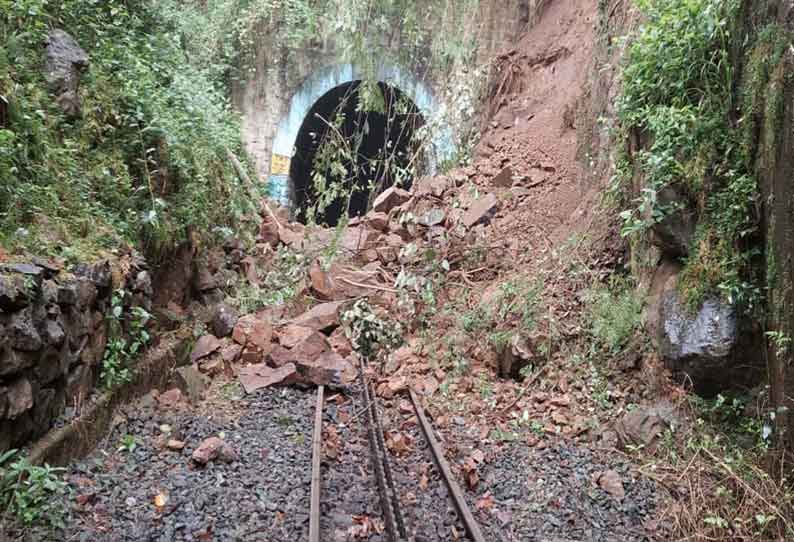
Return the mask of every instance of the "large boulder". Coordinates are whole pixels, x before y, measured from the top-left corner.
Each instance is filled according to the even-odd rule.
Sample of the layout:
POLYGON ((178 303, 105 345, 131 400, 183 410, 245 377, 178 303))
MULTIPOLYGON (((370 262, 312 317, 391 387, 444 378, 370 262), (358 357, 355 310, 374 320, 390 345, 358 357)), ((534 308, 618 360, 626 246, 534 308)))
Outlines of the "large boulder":
POLYGON ((246 366, 240 369, 239 374, 239 379, 244 391, 248 394, 255 392, 256 390, 280 384, 290 384, 295 382, 297 374, 295 364, 288 363, 276 368, 270 367, 263 363, 246 366))
POLYGON ((342 387, 348 385, 355 379, 356 371, 354 367, 345 359, 335 352, 325 352, 313 358, 301 361, 296 364, 299 380, 306 385, 322 385, 336 387, 342 387))
POLYGON ((677 289, 669 288, 662 295, 660 303, 659 325, 657 342, 661 356, 666 366, 675 373, 683 376, 692 383, 696 392, 709 394, 729 386, 736 370, 734 353, 737 345, 738 333, 737 317, 734 307, 716 298, 707 298, 697 310, 692 310, 684 304, 677 289))
POLYGON ((81 72, 88 66, 89 56, 74 39, 71 35, 60 29, 53 29, 48 35, 47 40, 45 68, 45 77, 55 95, 59 106, 68 116, 77 116, 80 112, 80 103, 78 92, 81 72))

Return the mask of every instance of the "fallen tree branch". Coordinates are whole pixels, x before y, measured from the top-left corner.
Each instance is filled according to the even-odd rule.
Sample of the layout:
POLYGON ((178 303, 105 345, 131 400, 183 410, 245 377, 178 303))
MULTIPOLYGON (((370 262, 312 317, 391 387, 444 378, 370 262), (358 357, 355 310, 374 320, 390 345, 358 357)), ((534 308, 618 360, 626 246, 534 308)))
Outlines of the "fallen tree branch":
POLYGON ((531 378, 525 381, 523 386, 516 398, 508 406, 504 408, 499 412, 499 416, 503 416, 518 404, 518 403, 525 394, 529 388, 535 384, 539 379, 544 372, 545 374, 545 368, 542 368, 533 374, 531 378))
POLYGON ((241 181, 243 182, 249 194, 253 201, 261 200, 261 203, 267 213, 276 225, 278 230, 281 231, 283 227, 272 210, 268 203, 267 198, 262 198, 256 191, 255 186, 250 177, 238 158, 230 149, 226 148, 227 157, 232 165, 241 181))
POLYGON ((399 290, 385 286, 364 284, 353 281, 343 277, 338 277, 341 281, 353 286, 364 288, 379 290, 394 293, 399 293, 399 290))

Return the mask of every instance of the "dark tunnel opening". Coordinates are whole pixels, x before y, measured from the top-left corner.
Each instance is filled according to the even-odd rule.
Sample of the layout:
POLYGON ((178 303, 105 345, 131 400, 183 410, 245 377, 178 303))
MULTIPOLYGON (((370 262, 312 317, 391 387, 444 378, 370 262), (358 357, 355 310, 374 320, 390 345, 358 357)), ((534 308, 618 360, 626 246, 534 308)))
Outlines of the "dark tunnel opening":
POLYGON ((336 87, 323 95, 312 107, 303 122, 295 142, 295 153, 290 164, 290 177, 294 210, 297 219, 306 223, 312 216, 318 224, 337 225, 346 213, 350 218, 366 214, 376 196, 396 182, 404 188, 409 188, 416 170, 424 163, 413 134, 425 123, 415 104, 400 90, 382 82, 368 87, 359 80, 336 87), (346 192, 351 192, 349 201, 346 192))

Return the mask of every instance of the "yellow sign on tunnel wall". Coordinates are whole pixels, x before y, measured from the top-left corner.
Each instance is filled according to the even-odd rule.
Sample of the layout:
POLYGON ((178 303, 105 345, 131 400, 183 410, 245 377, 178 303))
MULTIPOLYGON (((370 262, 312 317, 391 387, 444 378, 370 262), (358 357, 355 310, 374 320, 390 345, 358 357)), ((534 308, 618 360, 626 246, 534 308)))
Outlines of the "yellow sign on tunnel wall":
POLYGON ((291 157, 283 155, 274 153, 272 156, 270 172, 271 175, 288 175, 290 169, 291 157))

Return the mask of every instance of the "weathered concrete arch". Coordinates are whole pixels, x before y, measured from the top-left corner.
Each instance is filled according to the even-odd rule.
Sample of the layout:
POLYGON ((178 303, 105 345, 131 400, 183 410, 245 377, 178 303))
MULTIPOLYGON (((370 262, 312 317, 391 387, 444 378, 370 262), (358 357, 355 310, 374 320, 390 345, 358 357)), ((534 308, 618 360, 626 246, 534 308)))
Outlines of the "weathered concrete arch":
MULTIPOLYGON (((294 152, 294 147, 303 122, 312 107, 327 93, 338 87, 364 79, 365 75, 359 68, 351 64, 341 64, 322 67, 308 76, 290 99, 288 111, 278 123, 274 137, 269 180, 271 190, 274 196, 286 204, 290 204, 289 164, 294 152)), ((383 65, 377 72, 377 80, 396 88, 413 101, 432 130, 432 149, 426 152, 428 173, 433 173, 438 163, 451 156, 454 151, 452 132, 450 127, 438 121, 439 117, 438 113, 442 108, 425 83, 410 73, 394 65, 383 65)))

